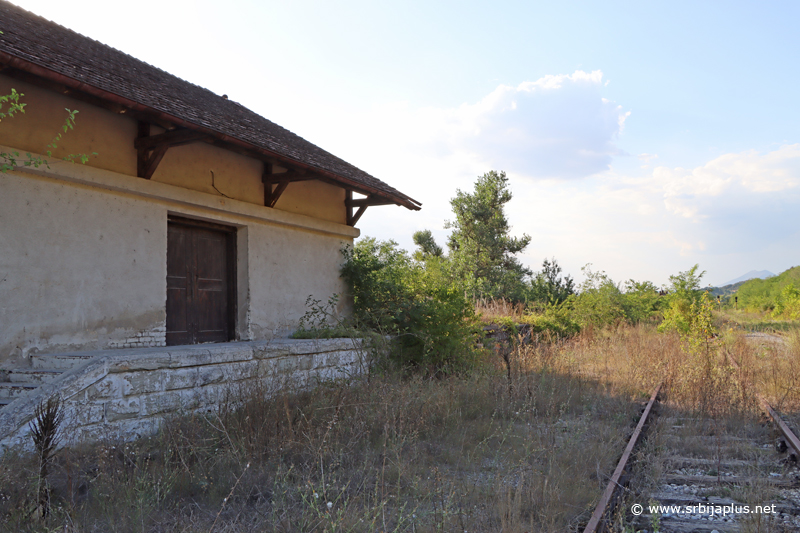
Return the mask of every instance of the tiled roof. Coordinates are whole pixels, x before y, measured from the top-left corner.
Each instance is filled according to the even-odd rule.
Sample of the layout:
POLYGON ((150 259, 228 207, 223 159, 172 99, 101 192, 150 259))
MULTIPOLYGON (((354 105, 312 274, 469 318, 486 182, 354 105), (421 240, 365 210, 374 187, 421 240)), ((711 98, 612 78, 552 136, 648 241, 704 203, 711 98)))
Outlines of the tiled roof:
POLYGON ((360 189, 381 195, 411 209, 418 209, 419 203, 374 177, 242 106, 119 51, 31 13, 5 1, 0 1, 0 52, 36 66, 42 68, 95 89, 121 97, 155 112, 176 118, 188 127, 209 131, 229 137, 254 148, 274 154, 280 159, 288 160, 319 171, 329 179, 340 182, 342 186, 357 184, 360 189))

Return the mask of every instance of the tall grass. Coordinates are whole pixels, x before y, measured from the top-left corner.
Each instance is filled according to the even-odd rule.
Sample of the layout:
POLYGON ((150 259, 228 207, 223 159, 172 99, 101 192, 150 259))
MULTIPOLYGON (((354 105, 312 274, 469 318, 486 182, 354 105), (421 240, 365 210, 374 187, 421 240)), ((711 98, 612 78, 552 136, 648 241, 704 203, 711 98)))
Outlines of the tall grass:
POLYGON ((476 372, 436 379, 388 374, 350 382, 327 382, 310 391, 285 390, 268 398, 260 388, 233 390, 215 414, 178 416, 168 421, 157 436, 132 443, 114 442, 60 450, 50 472, 51 515, 44 524, 29 521, 35 463, 31 457, 8 454, 0 461, 0 516, 7 531, 45 531, 56 527, 71 531, 459 531, 566 531, 583 520, 614 465, 616 455, 635 416, 641 394, 634 386, 604 383, 579 371, 569 353, 579 342, 516 347, 513 351, 513 388, 491 353, 476 372))
POLYGON ((50 516, 40 523, 31 520, 36 504, 37 458, 8 452, 0 461, 0 529, 7 531, 230 531, 505 531, 574 532, 588 517, 638 416, 641 403, 658 382, 666 382, 666 399, 676 408, 727 424, 744 413, 756 413, 754 396, 724 358, 728 352, 744 365, 749 378, 785 409, 796 408, 798 400, 798 338, 772 345, 758 345, 734 332, 712 340, 704 351, 690 351, 677 334, 660 334, 645 326, 620 326, 615 329, 586 329, 574 338, 507 347, 508 368, 497 352, 487 351, 476 371, 434 378, 387 372, 349 381, 322 382, 313 390, 281 389, 276 395, 270 382, 245 389, 232 389, 215 413, 179 415, 167 421, 157 436, 131 443, 110 441, 59 450, 51 464, 49 476, 50 516))

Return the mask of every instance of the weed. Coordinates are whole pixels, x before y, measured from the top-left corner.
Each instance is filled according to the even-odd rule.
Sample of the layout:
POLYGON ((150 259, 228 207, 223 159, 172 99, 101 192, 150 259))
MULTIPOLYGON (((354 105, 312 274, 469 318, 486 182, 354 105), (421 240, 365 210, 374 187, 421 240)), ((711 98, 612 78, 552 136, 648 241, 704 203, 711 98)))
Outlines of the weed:
POLYGON ((39 471, 36 479, 37 489, 37 501, 36 514, 39 519, 46 519, 50 510, 50 490, 48 482, 48 472, 55 452, 60 440, 59 429, 63 419, 63 411, 59 396, 54 396, 36 406, 34 410, 34 418, 30 425, 31 434, 39 465, 39 471))

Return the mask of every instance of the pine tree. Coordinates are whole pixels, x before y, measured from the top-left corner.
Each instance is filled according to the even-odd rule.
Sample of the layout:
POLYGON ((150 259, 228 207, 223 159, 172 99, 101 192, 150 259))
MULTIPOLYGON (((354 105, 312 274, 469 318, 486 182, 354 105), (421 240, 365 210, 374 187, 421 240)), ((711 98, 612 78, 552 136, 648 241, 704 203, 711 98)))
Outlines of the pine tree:
POLYGON ((451 203, 456 220, 446 222, 445 227, 453 230, 448 241, 449 255, 454 273, 463 280, 473 297, 491 297, 518 300, 523 298, 525 287, 524 278, 531 275, 531 271, 520 263, 515 255, 525 249, 530 241, 530 236, 510 237, 510 228, 503 208, 512 198, 505 172, 490 171, 477 179, 472 194, 458 190, 451 203))

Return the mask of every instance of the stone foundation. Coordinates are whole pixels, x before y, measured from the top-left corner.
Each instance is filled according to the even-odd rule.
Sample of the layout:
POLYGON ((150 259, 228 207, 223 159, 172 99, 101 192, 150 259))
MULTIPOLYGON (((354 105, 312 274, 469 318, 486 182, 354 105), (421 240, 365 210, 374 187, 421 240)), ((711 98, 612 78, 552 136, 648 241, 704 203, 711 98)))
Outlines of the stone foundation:
POLYGON ((286 385, 311 386, 320 381, 360 374, 365 368, 365 356, 360 339, 297 340, 283 339, 269 342, 246 342, 159 348, 128 349, 70 354, 40 355, 41 361, 33 361, 42 368, 71 368, 52 382, 43 385, 0 410, 0 455, 13 445, 31 450, 30 426, 35 406, 58 394, 63 403, 65 416, 62 428, 62 440, 65 445, 107 438, 130 440, 155 433, 166 416, 174 414, 211 411, 238 388, 257 385, 268 394, 286 385))

